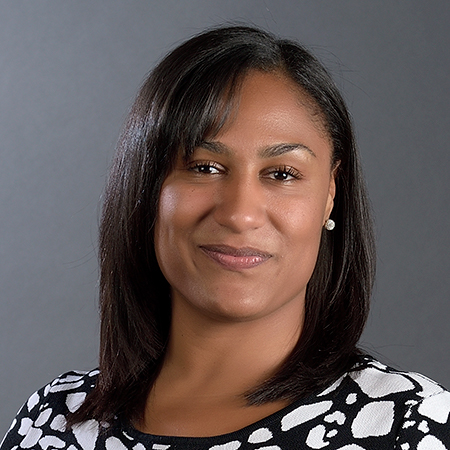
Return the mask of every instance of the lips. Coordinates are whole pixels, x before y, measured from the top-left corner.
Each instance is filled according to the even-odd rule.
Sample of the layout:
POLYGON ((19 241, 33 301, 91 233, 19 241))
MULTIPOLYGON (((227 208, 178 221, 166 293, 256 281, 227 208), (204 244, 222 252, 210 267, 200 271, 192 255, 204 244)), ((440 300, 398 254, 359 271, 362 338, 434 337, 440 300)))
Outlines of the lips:
POLYGON ((250 269, 258 266, 270 259, 272 255, 263 251, 249 247, 237 248, 225 245, 203 245, 199 247, 207 256, 225 268, 231 270, 237 270, 250 269))

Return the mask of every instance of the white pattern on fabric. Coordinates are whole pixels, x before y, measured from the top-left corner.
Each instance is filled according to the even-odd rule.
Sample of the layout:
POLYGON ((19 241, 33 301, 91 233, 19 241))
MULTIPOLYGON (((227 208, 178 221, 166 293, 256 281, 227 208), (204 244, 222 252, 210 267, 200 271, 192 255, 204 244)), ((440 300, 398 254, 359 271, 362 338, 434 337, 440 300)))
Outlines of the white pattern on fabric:
POLYGON ((431 435, 427 435, 429 436, 426 436, 420 441, 418 445, 417 450, 447 450, 447 448, 440 440, 435 437, 431 435))
POLYGON ((50 391, 51 392, 56 392, 70 390, 76 389, 84 384, 84 381, 82 380, 75 383, 63 383, 59 385, 57 385, 51 386, 50 391))
POLYGON ((21 420, 19 429, 18 430, 18 434, 22 436, 25 436, 29 431, 33 423, 33 422, 30 418, 26 417, 21 420))
POLYGON ((258 447, 257 449, 254 450, 283 450, 278 446, 266 446, 262 447, 258 447))
POLYGON ((90 420, 78 425, 73 427, 73 433, 77 441, 83 450, 94 450, 98 434, 99 427, 98 422, 93 420, 90 420))
POLYGON ((394 421, 394 403, 391 401, 380 401, 378 402, 372 402, 365 405, 363 407, 358 413, 351 426, 351 429, 354 437, 359 438, 364 438, 372 436, 382 436, 386 435, 391 431, 394 421))
POLYGON ((34 447, 42 436, 43 432, 41 429, 37 428, 31 427, 28 432, 24 439, 22 440, 20 444, 20 448, 28 449, 34 447))
POLYGON ((53 436, 46 436, 39 440, 39 444, 42 448, 44 450, 56 449, 60 449, 64 448, 65 444, 66 443, 57 437, 53 436))
POLYGON ((27 407, 30 412, 39 402, 40 400, 40 398, 37 392, 33 393, 27 402, 27 407))
POLYGON ((215 445, 208 450, 236 450, 241 447, 241 442, 237 441, 232 441, 225 444, 217 445, 215 445))
POLYGON ((331 423, 335 422, 339 425, 343 425, 346 419, 346 418, 345 414, 340 411, 336 411, 332 413, 326 416, 325 416, 324 420, 329 423, 331 423))
POLYGON ((350 405, 356 402, 357 400, 357 395, 356 393, 352 393, 347 396, 346 401, 347 404, 350 405))
POLYGON ((294 427, 298 426, 315 418, 323 414, 329 410, 332 405, 332 401, 322 401, 322 402, 300 406, 293 411, 289 413, 283 418, 281 422, 281 426, 283 431, 287 431, 294 427))
POLYGON ((450 392, 443 392, 427 398, 425 398, 419 407, 418 410, 420 414, 442 424, 446 423, 448 421, 450 412, 450 392))
POLYGON ((89 420, 70 429, 66 427, 67 413, 77 410, 95 384, 98 370, 87 373, 70 372, 54 380, 29 398, 14 420, 4 440, 0 446, 0 450, 227 450, 297 450, 301 449, 352 450, 450 450, 450 393, 422 375, 402 372, 390 368, 368 357, 364 357, 352 371, 316 395, 309 396, 254 424, 232 433, 216 437, 193 438, 154 436, 141 433, 117 418, 108 427, 102 426, 95 420, 89 420))
POLYGON ((64 432, 65 430, 66 424, 66 420, 64 416, 60 414, 56 416, 55 416, 52 421, 50 425, 50 427, 52 430, 64 432))
POLYGON ((344 377, 341 377, 328 388, 318 394, 318 397, 325 396, 336 389, 341 383, 344 377))
POLYGON ((310 430, 306 440, 306 444, 311 448, 316 449, 320 449, 329 445, 329 442, 323 441, 326 433, 326 429, 324 425, 320 424, 310 430))
POLYGON ((417 394, 423 397, 427 397, 431 396, 433 392, 438 393, 442 391, 436 383, 428 378, 421 374, 415 373, 408 373, 408 378, 409 378, 415 381, 422 387, 422 391, 417 394))
POLYGON ((341 447, 338 449, 336 450, 368 450, 356 444, 350 444, 348 445, 343 446, 345 447, 341 447))
POLYGON ((429 432, 429 430, 428 423, 424 420, 425 421, 421 421, 418 426, 418 430, 422 431, 425 434, 429 432))
POLYGON ((66 400, 66 404, 70 412, 75 412, 81 405, 84 401, 86 397, 86 393, 82 392, 78 392, 74 393, 71 393, 67 395, 66 400))
POLYGON ((251 433, 251 434, 248 439, 249 444, 250 443, 260 443, 265 442, 271 439, 273 436, 272 432, 267 428, 260 428, 251 433))
POLYGON ((107 437, 105 444, 106 450, 127 450, 127 447, 116 437, 109 437, 108 439, 107 437))
POLYGON ((355 377, 355 380, 365 394, 372 398, 380 398, 392 393, 407 391, 414 389, 414 384, 407 378, 401 375, 392 373, 388 375, 389 379, 387 383, 386 377, 387 376, 375 368, 369 368, 355 377))
POLYGON ((47 408, 41 412, 34 424, 37 427, 41 427, 47 422, 50 417, 52 413, 52 412, 51 408, 47 408))

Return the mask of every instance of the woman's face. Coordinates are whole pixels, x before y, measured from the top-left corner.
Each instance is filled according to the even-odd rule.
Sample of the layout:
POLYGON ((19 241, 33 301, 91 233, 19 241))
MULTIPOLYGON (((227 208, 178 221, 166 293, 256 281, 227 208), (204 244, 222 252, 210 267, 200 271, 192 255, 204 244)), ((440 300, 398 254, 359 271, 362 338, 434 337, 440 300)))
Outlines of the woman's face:
POLYGON ((323 226, 332 209, 335 192, 334 176, 331 165, 331 143, 317 115, 313 116, 309 101, 290 80, 279 74, 252 72, 244 79, 236 112, 218 135, 207 140, 196 149, 187 163, 180 157, 173 171, 168 175, 161 189, 158 217, 155 229, 155 249, 159 264, 172 289, 172 303, 180 302, 194 311, 216 319, 238 321, 252 320, 289 310, 303 311, 306 287, 315 266, 323 226))

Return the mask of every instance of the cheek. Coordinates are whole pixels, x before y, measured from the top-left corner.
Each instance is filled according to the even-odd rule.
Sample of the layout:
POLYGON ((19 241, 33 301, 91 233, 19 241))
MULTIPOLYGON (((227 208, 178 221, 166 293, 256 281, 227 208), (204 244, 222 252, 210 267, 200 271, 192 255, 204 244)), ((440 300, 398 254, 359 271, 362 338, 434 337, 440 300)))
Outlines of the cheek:
POLYGON ((209 207, 209 200, 208 196, 204 195, 196 189, 187 187, 180 187, 175 184, 163 187, 160 196, 158 214, 156 226, 163 233, 169 232, 176 233, 184 229, 187 229, 198 223, 207 212, 209 207))
POLYGON ((271 210, 272 221, 281 232, 281 234, 290 239, 297 239, 301 237, 316 237, 320 238, 324 220, 327 201, 327 196, 325 192, 314 192, 296 196, 288 196, 284 198, 273 198, 271 210))
POLYGON ((169 270, 169 266, 174 265, 187 257, 189 248, 189 237, 198 224, 207 213, 208 209, 208 199, 201 195, 195 190, 185 186, 179 187, 175 184, 170 184, 162 188, 160 196, 157 220, 155 226, 155 251, 158 262, 164 274, 169 270))
POLYGON ((293 278, 303 282, 309 279, 316 264, 321 239, 324 220, 324 214, 326 203, 326 196, 317 194, 295 199, 286 199, 286 202, 278 202, 274 208, 274 215, 273 222, 277 221, 280 236, 283 241, 283 253, 288 265, 287 271, 293 278))
POLYGON ((173 240, 174 228, 176 229, 177 214, 179 211, 179 206, 183 203, 178 192, 176 190, 163 186, 160 196, 158 210, 157 218, 154 235, 155 249, 156 256, 161 269, 165 273, 164 267, 166 261, 173 257, 174 250, 173 245, 169 245, 173 240))
POLYGON ((158 209, 157 220, 155 226, 155 249, 158 260, 159 260, 169 253, 171 248, 170 243, 173 239, 174 230, 178 229, 179 227, 177 223, 180 219, 180 213, 182 218, 183 216, 181 208, 183 204, 182 197, 179 191, 170 187, 163 187, 160 196, 158 209))
POLYGON ((296 214, 293 213, 286 216, 284 223, 284 228, 285 232, 283 234, 286 240, 286 244, 290 249, 294 250, 293 255, 299 257, 308 265, 315 265, 322 232, 322 212, 317 210, 309 211, 304 209, 296 214))

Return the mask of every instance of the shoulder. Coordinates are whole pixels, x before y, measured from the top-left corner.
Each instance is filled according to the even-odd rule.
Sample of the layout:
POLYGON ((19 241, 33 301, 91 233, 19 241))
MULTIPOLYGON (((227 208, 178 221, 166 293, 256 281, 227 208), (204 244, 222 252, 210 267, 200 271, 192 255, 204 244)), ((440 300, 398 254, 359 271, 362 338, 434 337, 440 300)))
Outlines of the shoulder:
POLYGON ((369 357, 365 357, 360 366, 348 374, 354 385, 355 398, 359 397, 361 408, 358 413, 360 418, 379 417, 383 416, 391 422, 396 431, 398 448, 417 448, 413 445, 429 445, 423 448, 444 449, 450 444, 450 392, 437 383, 418 373, 401 371, 385 365, 369 357))
POLYGON ((21 444, 23 448, 30 448, 45 436, 46 430, 61 431, 65 429, 67 413, 76 411, 83 402, 87 395, 95 385, 99 370, 93 370, 89 372, 71 371, 63 374, 56 378, 45 386, 31 395, 25 404, 21 408, 13 422, 0 447, 7 449, 21 444))
POLYGON ((388 366, 366 355, 354 368, 348 375, 358 386, 362 392, 371 398, 383 398, 390 395, 420 401, 426 398, 438 395, 450 401, 450 393, 442 386, 423 375, 417 373, 402 371, 388 366))
POLYGON ((60 413, 67 413, 76 411, 85 399, 87 394, 92 390, 96 382, 98 374, 98 370, 93 370, 89 372, 71 371, 63 374, 58 377, 38 391, 33 394, 28 400, 26 404, 27 411, 31 416, 35 415, 37 411, 43 408, 46 410, 52 408, 60 413))

